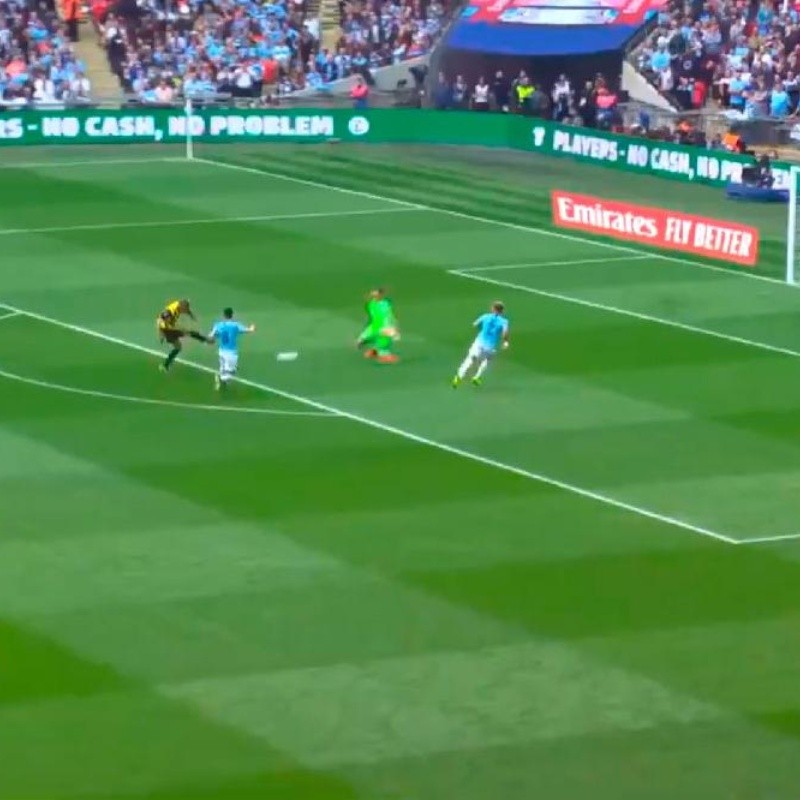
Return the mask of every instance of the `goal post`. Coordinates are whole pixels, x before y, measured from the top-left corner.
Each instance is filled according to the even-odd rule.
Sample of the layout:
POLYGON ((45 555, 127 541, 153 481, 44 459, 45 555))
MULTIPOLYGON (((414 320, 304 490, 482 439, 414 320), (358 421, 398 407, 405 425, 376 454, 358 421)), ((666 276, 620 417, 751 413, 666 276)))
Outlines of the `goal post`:
POLYGON ((798 190, 798 183, 800 179, 800 166, 792 165, 789 169, 789 197, 787 223, 786 282, 793 285, 797 283, 797 265, 796 267, 798 238, 797 227, 797 210, 800 192, 798 190))
POLYGON ((184 109, 185 115, 186 117, 185 152, 187 160, 194 160, 194 145, 192 129, 192 119, 193 107, 191 99, 187 97, 185 102, 184 109))

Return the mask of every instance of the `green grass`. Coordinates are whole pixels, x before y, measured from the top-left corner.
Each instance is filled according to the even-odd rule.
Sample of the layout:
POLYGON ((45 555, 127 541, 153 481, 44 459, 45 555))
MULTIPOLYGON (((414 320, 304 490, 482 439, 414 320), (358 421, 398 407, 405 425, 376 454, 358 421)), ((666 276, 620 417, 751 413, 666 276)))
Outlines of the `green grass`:
MULTIPOLYGON (((718 269, 548 235, 550 188, 571 189, 749 221, 754 207, 726 205, 719 192, 509 153, 445 148, 199 147, 203 162, 157 161, 158 150, 26 151, 29 166, 3 168, 0 233, 3 250, 0 343, 0 800, 170 799, 381 800, 675 800, 788 800, 797 789, 800 539, 748 540, 800 534, 800 396, 799 293, 780 284, 718 269), (222 400, 211 390, 215 353, 193 342, 170 376, 159 375, 153 318, 165 300, 189 295, 207 327, 225 304, 260 330, 243 345, 241 382, 222 400), (498 295, 507 303, 513 344, 492 367, 482 388, 448 386, 471 338, 470 323, 498 295), (383 368, 363 361, 351 345, 362 323, 363 293, 378 282, 390 286, 402 324, 401 365, 383 368), (299 350, 297 362, 276 362, 281 350, 299 350)), ((780 278, 785 209, 756 209, 765 244, 756 276, 780 278)))

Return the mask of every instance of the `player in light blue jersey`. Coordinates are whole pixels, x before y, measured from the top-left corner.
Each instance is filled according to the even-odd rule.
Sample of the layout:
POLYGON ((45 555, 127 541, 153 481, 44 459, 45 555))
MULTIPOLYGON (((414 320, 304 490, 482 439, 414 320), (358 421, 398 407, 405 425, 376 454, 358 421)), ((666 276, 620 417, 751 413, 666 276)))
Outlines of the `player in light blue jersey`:
POLYGON ((501 349, 506 349, 509 345, 508 335, 509 329, 509 321, 504 315, 504 306, 502 302, 497 301, 492 304, 491 311, 482 315, 474 322, 473 327, 478 328, 478 333, 466 357, 460 366, 452 381, 453 388, 457 388, 473 366, 478 365, 471 382, 478 387, 482 381, 482 376, 495 354, 501 349))
POLYGON ((235 375, 238 367, 238 340, 240 335, 255 332, 255 325, 247 326, 233 319, 234 314, 232 308, 228 307, 223 310, 223 319, 215 323, 207 338, 209 344, 217 343, 219 352, 219 370, 215 378, 215 387, 218 391, 229 383, 235 375))

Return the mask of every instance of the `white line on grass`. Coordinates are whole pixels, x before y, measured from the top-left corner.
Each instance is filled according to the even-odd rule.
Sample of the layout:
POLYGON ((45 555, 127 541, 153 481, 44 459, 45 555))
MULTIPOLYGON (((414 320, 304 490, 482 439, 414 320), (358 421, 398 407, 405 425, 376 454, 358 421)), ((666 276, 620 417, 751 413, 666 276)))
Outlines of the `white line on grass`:
MULTIPOLYGON (((738 540, 717 532, 672 516, 666 515, 610 497, 599 492, 587 489, 538 473, 428 438, 394 426, 262 383, 237 377, 237 382, 330 414, 359 423, 368 427, 490 467, 553 487, 652 520, 730 544, 738 544, 738 540)), ((38 313, 2 303, 0 307, 58 327, 151 355, 161 356, 160 351, 126 340, 38 313)), ((181 363, 212 375, 216 371, 200 363, 185 360, 181 363)))
POLYGON ((167 157, 132 159, 88 159, 57 162, 18 162, 6 164, 0 164, 0 169, 24 169, 73 167, 94 166, 92 167, 127 165, 134 165, 170 162, 184 162, 188 159, 184 156, 178 157, 167 157))
POLYGON ((411 208, 384 208, 334 211, 324 212, 304 212, 293 214, 281 214, 246 216, 225 218, 211 217, 180 220, 167 220, 132 222, 121 222, 12 229, 0 229, 0 236, 68 232, 167 227, 256 222, 284 221, 362 216, 393 213, 408 213, 416 210, 411 208))
POLYGON ((660 317, 583 299, 570 295, 539 289, 525 285, 482 276, 473 271, 449 270, 448 274, 492 285, 520 291, 568 303, 649 322, 750 347, 794 357, 800 357, 800 351, 766 343, 660 317))
POLYGON ((794 534, 781 535, 773 536, 755 537, 738 540, 737 544, 743 545, 775 542, 796 540, 800 539, 800 533, 796 533, 794 534))
POLYGON ((11 312, 0 315, 0 321, 1 321, 13 318, 20 316, 20 312, 13 311, 11 312))
POLYGON ((615 257, 555 261, 543 262, 531 262, 484 266, 466 268, 460 271, 467 272, 487 272, 505 270, 510 270, 556 266, 572 266, 590 264, 615 263, 626 261, 631 261, 646 260, 660 257, 657 255, 644 254, 640 255, 623 255, 615 257))
POLYGON ((254 174, 316 188, 322 188, 339 193, 393 203, 411 208, 448 215, 454 217, 563 240, 589 244, 595 247, 630 253, 636 255, 645 255, 665 261, 687 265, 732 276, 738 276, 785 286, 790 286, 783 280, 745 271, 735 271, 729 268, 702 262, 597 240, 572 234, 557 232, 544 228, 507 222, 430 205, 423 205, 401 200, 378 194, 338 186, 334 184, 289 176, 268 170, 195 157, 194 162, 212 166, 254 174))
POLYGON ((28 385, 69 394, 119 401, 134 404, 210 412, 220 412, 285 416, 320 417, 336 417, 331 412, 317 411, 271 409, 260 407, 247 407, 192 403, 139 397, 102 391, 85 389, 51 382, 20 375, 0 369, 0 377, 28 385))

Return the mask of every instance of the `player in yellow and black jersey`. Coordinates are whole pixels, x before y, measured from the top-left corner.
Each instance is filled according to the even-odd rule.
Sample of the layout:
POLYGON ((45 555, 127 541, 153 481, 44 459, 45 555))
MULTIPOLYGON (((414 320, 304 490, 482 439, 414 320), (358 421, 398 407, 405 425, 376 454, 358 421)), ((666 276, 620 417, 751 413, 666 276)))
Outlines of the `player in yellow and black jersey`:
POLYGON ((193 330, 186 330, 178 325, 181 316, 186 315, 195 321, 196 318, 187 299, 173 301, 167 304, 157 318, 157 329, 160 341, 172 346, 160 369, 167 372, 181 351, 182 347, 181 339, 187 335, 199 341, 207 343, 206 337, 193 330))

